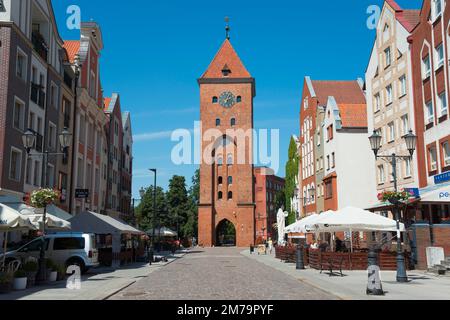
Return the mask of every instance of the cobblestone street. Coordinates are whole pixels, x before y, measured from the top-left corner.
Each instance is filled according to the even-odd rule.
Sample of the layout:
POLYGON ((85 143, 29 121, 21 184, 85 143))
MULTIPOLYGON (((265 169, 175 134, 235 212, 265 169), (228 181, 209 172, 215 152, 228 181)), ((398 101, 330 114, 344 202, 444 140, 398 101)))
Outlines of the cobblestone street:
POLYGON ((213 248, 209 249, 194 249, 182 258, 153 273, 131 286, 115 295, 110 299, 121 300, 131 299, 136 300, 156 300, 160 299, 179 300, 226 300, 230 299, 239 300, 303 300, 336 299, 336 297, 315 288, 296 279, 246 257, 240 254, 242 248, 213 248))

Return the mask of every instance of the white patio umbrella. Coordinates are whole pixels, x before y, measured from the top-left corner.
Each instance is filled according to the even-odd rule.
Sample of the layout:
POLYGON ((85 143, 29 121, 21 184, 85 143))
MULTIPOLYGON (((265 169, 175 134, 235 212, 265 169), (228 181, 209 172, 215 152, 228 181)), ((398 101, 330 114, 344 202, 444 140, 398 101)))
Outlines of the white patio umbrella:
MULTIPOLYGON (((161 227, 163 228, 155 229, 155 236, 170 237, 172 237, 177 236, 177 232, 165 227, 161 227)), ((153 229, 151 229, 146 232, 149 235, 153 235, 153 229)))
POLYGON ((2 264, 4 265, 6 256, 5 255, 7 248, 8 232, 12 230, 17 230, 36 229, 35 225, 32 222, 29 218, 21 214, 16 210, 4 204, 0 203, 0 231, 5 232, 4 241, 4 256, 2 264))
MULTIPOLYGON (((25 216, 29 218, 36 228, 36 229, 40 229, 43 222, 43 211, 41 214, 42 209, 38 209, 27 205, 23 203, 18 203, 14 204, 7 204, 15 209, 20 213, 25 216)), ((71 223, 67 221, 53 215, 47 211, 46 214, 46 229, 67 230, 71 230, 71 223)))
POLYGON ((313 214, 311 215, 306 217, 290 225, 285 228, 285 233, 304 233, 304 234, 309 232, 306 227, 307 225, 311 224, 320 217, 318 214, 313 214))
MULTIPOLYGON (((349 231, 351 235, 353 232, 360 232, 383 231, 388 232, 393 231, 397 231, 396 221, 362 209, 353 207, 347 207, 333 213, 323 216, 314 222, 314 225, 310 227, 317 232, 336 232, 349 231)), ((405 227, 403 223, 400 223, 400 231, 405 231, 405 227)), ((353 240, 351 236, 351 240, 352 252, 353 250, 353 240)))

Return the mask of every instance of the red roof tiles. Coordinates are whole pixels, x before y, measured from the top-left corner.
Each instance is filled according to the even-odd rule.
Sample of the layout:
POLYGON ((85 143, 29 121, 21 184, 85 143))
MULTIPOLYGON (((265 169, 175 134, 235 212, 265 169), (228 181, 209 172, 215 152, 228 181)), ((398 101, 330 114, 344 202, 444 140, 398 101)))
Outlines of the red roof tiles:
POLYGON ((219 50, 206 71, 201 78, 224 78, 222 71, 225 67, 232 72, 226 78, 251 78, 250 74, 245 67, 228 39, 226 39, 219 50))
POLYGON ((351 104, 365 104, 366 100, 363 92, 358 82, 354 80, 355 81, 312 81, 312 84, 320 105, 327 105, 328 97, 333 96, 338 104, 342 103, 351 104))
POLYGON ((420 20, 420 10, 404 10, 393 0, 386 0, 386 3, 392 7, 396 12, 395 15, 396 15, 396 19, 403 25, 408 32, 411 32, 418 24, 420 20))
POLYGON ((342 103, 344 104, 339 104, 340 115, 342 123, 342 127, 349 128, 349 127, 362 128, 367 128, 367 109, 366 104, 348 104, 342 103))
POLYGON ((79 52, 80 46, 80 41, 72 40, 65 40, 63 45, 67 52, 70 63, 73 63, 74 61, 75 55, 79 52))

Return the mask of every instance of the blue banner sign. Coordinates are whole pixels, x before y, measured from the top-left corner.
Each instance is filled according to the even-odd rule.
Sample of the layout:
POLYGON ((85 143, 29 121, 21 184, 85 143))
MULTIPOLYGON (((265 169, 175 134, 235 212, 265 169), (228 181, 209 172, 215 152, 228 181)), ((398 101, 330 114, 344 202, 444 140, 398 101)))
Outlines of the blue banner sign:
POLYGON ((442 174, 434 176, 434 178, 435 184, 439 184, 445 182, 450 181, 450 171, 449 171, 442 174))
POLYGON ((420 198, 420 193, 419 188, 405 188, 405 191, 410 193, 414 195, 415 198, 420 198))

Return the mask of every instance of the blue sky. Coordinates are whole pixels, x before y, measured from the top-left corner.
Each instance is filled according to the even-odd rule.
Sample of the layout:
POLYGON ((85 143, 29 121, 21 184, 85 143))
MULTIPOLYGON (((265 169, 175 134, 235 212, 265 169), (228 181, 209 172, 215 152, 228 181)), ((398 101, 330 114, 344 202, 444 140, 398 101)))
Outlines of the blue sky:
MULTIPOLYGON (((255 102, 255 127, 280 130, 280 168, 279 175, 284 176, 284 168, 290 136, 299 132, 299 110, 304 76, 308 75, 315 79, 349 80, 364 76, 375 33, 367 28, 366 23, 369 16, 366 12, 370 5, 382 5, 383 0, 331 0, 313 1, 283 0, 234 0, 222 1, 200 0, 134 0, 129 2, 102 0, 54 0, 53 4, 61 36, 65 39, 79 39, 79 32, 68 30, 65 22, 68 16, 65 9, 72 4, 80 6, 83 21, 93 20, 99 23, 102 29, 104 45, 101 61, 101 78, 106 97, 113 92, 120 92, 123 111, 131 111, 134 135, 144 135, 134 143, 134 164, 133 195, 138 198, 140 187, 152 184, 153 178, 147 168, 156 167, 159 171, 158 178, 160 186, 167 187, 170 177, 175 174, 186 176, 189 183, 196 165, 175 166, 170 162, 171 151, 175 143, 170 141, 169 131, 179 128, 193 129, 194 121, 199 120, 199 92, 196 80, 206 69, 225 38, 224 17, 229 15, 231 28, 231 41, 247 68, 256 79, 257 91, 255 102)), ((398 0, 399 5, 411 8, 420 8, 422 0, 398 0)))

